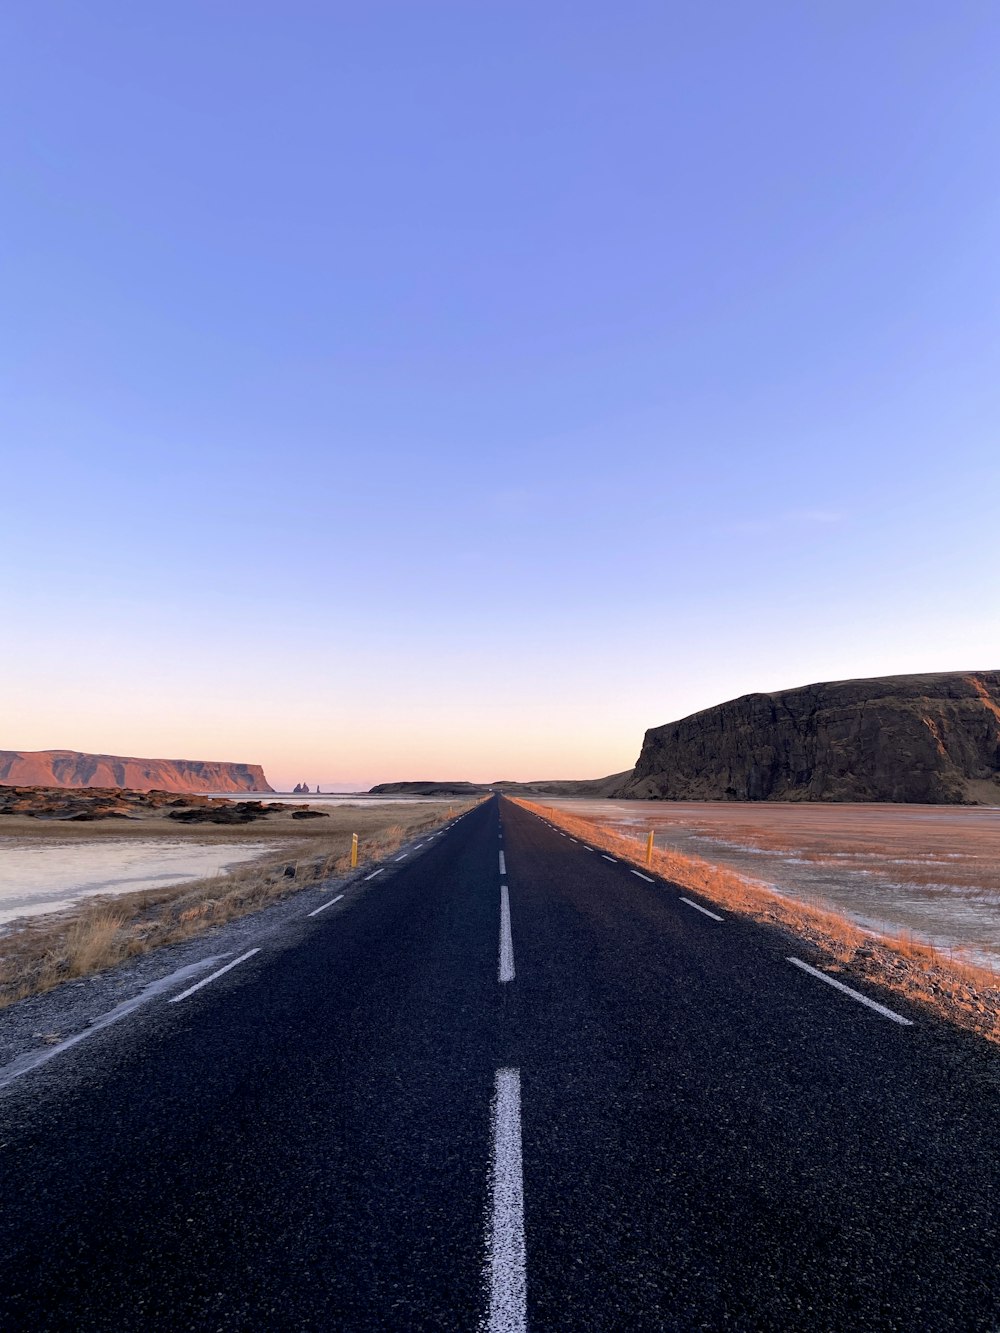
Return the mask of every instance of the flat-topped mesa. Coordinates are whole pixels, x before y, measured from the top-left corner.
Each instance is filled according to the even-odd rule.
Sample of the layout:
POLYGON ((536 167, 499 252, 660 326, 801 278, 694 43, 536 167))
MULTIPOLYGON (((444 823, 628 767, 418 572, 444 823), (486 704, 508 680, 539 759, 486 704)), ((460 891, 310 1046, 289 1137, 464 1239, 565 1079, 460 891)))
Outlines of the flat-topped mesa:
POLYGON ((647 731, 634 773, 613 793, 619 797, 697 800, 809 800, 1000 804, 1000 670, 898 676, 814 684, 773 693, 747 695, 647 731))
POLYGON ((273 792, 260 765, 228 762, 174 759, 151 759, 87 753, 65 750, 26 752, 0 750, 0 783, 13 785, 75 788, 88 787, 116 787, 142 791, 158 790, 181 793, 192 792, 273 792))

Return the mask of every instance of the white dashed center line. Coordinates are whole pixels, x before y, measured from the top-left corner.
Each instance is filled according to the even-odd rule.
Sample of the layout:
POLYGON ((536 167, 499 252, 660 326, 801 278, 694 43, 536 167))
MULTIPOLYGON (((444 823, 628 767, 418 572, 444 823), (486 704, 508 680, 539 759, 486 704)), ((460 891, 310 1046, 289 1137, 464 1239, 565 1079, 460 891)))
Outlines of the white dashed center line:
POLYGON ((898 1024, 910 1026, 913 1022, 892 1010, 869 998, 841 982, 795 957, 788 957, 787 961, 806 972, 898 1024))
POLYGON ((499 851, 499 871, 501 875, 506 875, 505 856, 503 850, 499 851))
POLYGON ((496 1073, 493 1105, 491 1195, 487 1220, 487 1254, 485 1268, 489 1305, 485 1327, 489 1333, 526 1333, 526 1260, 524 1226, 520 1075, 518 1068, 501 1068, 496 1073))
POLYGON ((253 948, 223 967, 196 983, 168 1001, 170 1003, 178 1003, 259 952, 259 948, 253 948))
POLYGON ((307 914, 310 917, 317 915, 326 910, 326 909, 342 899, 344 895, 340 894, 307 914))
POLYGON ((501 885, 500 914, 500 938, 498 975, 500 983, 507 983, 513 980, 515 975, 510 919, 508 885, 501 885))

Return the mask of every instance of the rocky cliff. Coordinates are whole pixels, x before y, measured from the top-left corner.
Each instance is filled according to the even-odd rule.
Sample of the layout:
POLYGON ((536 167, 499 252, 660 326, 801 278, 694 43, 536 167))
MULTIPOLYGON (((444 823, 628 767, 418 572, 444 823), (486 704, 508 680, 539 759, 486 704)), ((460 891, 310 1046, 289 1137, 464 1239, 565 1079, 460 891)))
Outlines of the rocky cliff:
POLYGON ((616 796, 680 799, 880 801, 938 803, 977 802, 1000 804, 1000 671, 977 671, 890 677, 815 684, 770 694, 750 694, 648 731, 635 770, 615 791, 616 796))
POLYGON ((23 786, 67 787, 118 787, 141 791, 157 790, 175 792, 273 792, 259 765, 210 761, 147 759, 66 751, 21 752, 0 750, 0 783, 23 786))

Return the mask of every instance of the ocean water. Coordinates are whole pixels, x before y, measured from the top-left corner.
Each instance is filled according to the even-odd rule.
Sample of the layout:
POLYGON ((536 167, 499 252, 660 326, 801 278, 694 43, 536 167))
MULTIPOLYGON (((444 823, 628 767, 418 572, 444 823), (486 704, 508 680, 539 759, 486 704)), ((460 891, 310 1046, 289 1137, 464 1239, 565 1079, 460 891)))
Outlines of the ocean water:
POLYGON ((0 928, 17 918, 61 910, 82 898, 97 894, 114 894, 170 885, 213 875, 276 849, 274 842, 197 843, 189 841, 169 841, 162 838, 57 842, 40 843, 14 837, 0 837, 0 928))

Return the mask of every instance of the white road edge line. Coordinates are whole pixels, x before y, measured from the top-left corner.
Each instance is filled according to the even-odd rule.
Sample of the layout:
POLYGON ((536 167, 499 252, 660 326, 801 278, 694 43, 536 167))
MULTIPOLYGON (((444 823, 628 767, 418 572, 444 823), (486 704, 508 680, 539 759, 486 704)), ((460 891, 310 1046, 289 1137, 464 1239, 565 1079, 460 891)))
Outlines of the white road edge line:
POLYGON ((881 1004, 869 998, 841 982, 797 958, 789 956, 787 960, 792 964, 833 987, 898 1024, 910 1026, 914 1025, 913 1021, 901 1015, 881 1004))
POLYGON ((384 868, 379 868, 370 874, 364 877, 366 881, 370 880, 383 873, 384 868))
POLYGON ((681 897, 680 901, 719 922, 723 922, 724 918, 686 897, 681 897))
POLYGON ((500 890, 500 936, 498 978, 500 983, 507 983, 513 980, 515 975, 510 919, 508 886, 504 883, 500 890))
POLYGON ((177 995, 170 998, 169 1003, 176 1003, 183 1000, 259 952, 260 948, 253 948, 223 967, 214 972, 177 995))
POLYGON ((0 1068, 0 1092, 21 1077, 82 1042, 96 1033, 126 1017, 176 983, 184 981, 220 960, 220 955, 214 955, 194 962, 150 983, 137 995, 123 1001, 112 1009, 91 1021, 90 1026, 52 1046, 26 1052, 8 1064, 0 1068))
POLYGON ((654 879, 633 868, 631 873, 649 883, 655 883, 654 879))
POLYGON ((333 898, 316 909, 306 914, 310 917, 317 915, 343 898, 344 894, 340 894, 333 898))
POLYGON ((393 859, 397 862, 403 860, 409 854, 405 852, 404 853, 393 859))
POLYGON ((499 871, 501 875, 506 874, 505 855, 502 849, 499 853, 499 871))
POLYGON ((584 844, 585 849, 591 852, 593 852, 595 849, 589 846, 584 844))
POLYGON ((601 854, 603 859, 613 863, 617 863, 616 858, 614 858, 605 854, 601 854))
POLYGON ((487 1217, 487 1249, 485 1275, 488 1287, 489 1307, 485 1327, 488 1333, 524 1333, 527 1328, 526 1309, 526 1256, 524 1226, 520 1072, 517 1068, 502 1068, 496 1071, 492 1115, 492 1163, 490 1199, 487 1217))

